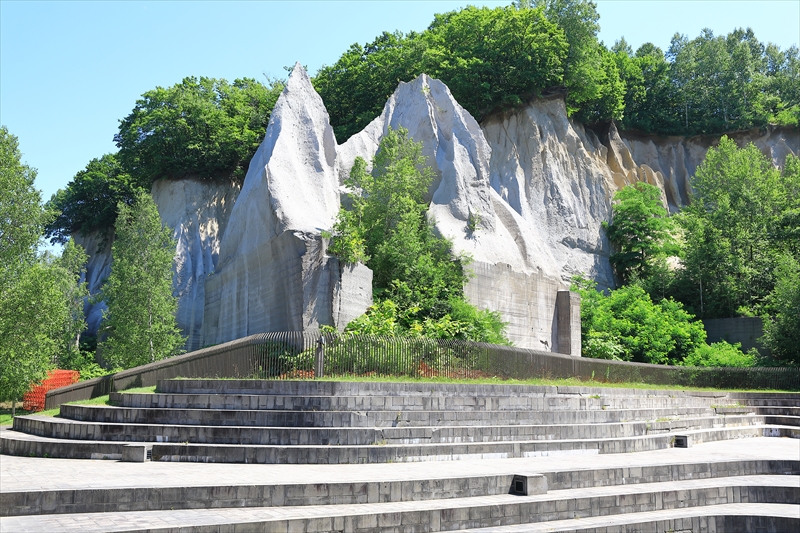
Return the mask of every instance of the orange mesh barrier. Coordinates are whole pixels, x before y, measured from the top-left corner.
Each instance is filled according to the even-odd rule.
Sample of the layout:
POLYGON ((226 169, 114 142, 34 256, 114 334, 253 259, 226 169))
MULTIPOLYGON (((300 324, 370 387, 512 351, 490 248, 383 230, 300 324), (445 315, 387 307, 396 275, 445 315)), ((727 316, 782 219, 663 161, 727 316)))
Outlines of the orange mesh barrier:
POLYGON ((80 373, 74 370, 63 370, 57 369, 49 372, 47 378, 39 385, 33 386, 23 397, 23 409, 33 412, 44 410, 46 395, 47 391, 70 385, 79 381, 80 373))

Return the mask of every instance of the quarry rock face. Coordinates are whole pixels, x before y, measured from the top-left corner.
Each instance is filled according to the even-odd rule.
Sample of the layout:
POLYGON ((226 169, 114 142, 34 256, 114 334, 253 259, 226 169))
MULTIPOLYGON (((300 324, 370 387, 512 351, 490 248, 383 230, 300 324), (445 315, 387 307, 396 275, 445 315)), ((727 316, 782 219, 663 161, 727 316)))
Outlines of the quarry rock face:
POLYGON ((411 82, 401 84, 387 102, 382 113, 361 132, 352 137, 340 147, 340 176, 344 178, 348 174, 356 155, 369 162, 377 151, 380 140, 390 129, 406 128, 413 140, 422 144, 422 151, 436 176, 429 192, 430 204, 428 215, 440 234, 452 240, 455 252, 469 254, 475 261, 502 262, 521 270, 526 268, 525 258, 514 241, 518 235, 505 226, 502 218, 506 213, 496 213, 497 199, 489 184, 489 162, 491 151, 478 124, 471 115, 456 102, 449 90, 442 82, 423 74, 411 82))
MULTIPOLYGON (((618 131, 613 123, 599 135, 568 118, 563 99, 539 99, 521 109, 487 118, 481 126, 491 148, 490 177, 492 187, 510 208, 524 220, 522 232, 528 243, 549 251, 549 255, 533 257, 530 266, 539 268, 546 275, 567 282, 575 274, 597 281, 600 287, 615 287, 615 282, 609 260, 611 249, 600 223, 611 220, 611 204, 616 191, 635 182, 645 182, 660 188, 665 208, 674 213, 692 200, 690 179, 704 159, 709 148, 718 144, 720 136, 674 137, 650 136, 618 131)), ((753 130, 729 135, 742 147, 751 142, 781 167, 787 155, 800 153, 800 134, 789 128, 769 128, 765 131, 753 130)))
MULTIPOLYGON (((617 136, 630 154, 630 158, 641 170, 640 176, 649 178, 651 174, 655 182, 663 182, 665 194, 671 211, 675 213, 681 206, 690 203, 691 187, 690 181, 697 168, 703 161, 709 148, 718 145, 721 135, 707 135, 690 137, 643 135, 632 132, 620 132, 617 136)), ((752 143, 778 167, 782 168, 788 155, 800 155, 800 132, 795 128, 769 126, 765 128, 729 133, 729 137, 742 147, 752 143)), ((632 180, 636 174, 627 169, 627 178, 632 180)))
POLYGON ((401 84, 387 102, 381 115, 340 147, 339 174, 343 181, 358 155, 369 162, 376 152, 381 138, 390 129, 406 128, 413 140, 422 144, 422 151, 436 176, 429 192, 430 204, 428 215, 438 232, 452 241, 454 253, 471 256, 470 277, 465 290, 466 298, 479 307, 499 311, 508 324, 508 337, 518 346, 549 350, 558 348, 555 321, 555 301, 558 291, 568 288, 560 279, 560 270, 544 239, 537 240, 522 212, 515 211, 500 195, 491 182, 493 150, 480 127, 471 115, 458 104, 444 83, 423 74, 413 81, 401 84))
POLYGON ((608 150, 592 132, 568 120, 562 99, 551 99, 537 102, 513 113, 487 119, 483 125, 483 131, 492 150, 490 165, 491 186, 516 217, 527 246, 535 250, 547 250, 548 254, 529 254, 529 266, 538 268, 545 275, 568 283, 573 274, 588 276, 607 286, 613 284, 613 275, 608 260, 609 253, 608 242, 601 230, 600 223, 608 218, 614 186, 613 178, 605 162, 608 150))
MULTIPOLYGON (((622 187, 642 180, 660 188, 664 206, 674 213, 691 201, 691 177, 719 136, 663 137, 618 131, 613 124, 595 132, 568 118, 563 99, 539 99, 523 107, 487 118, 480 126, 455 100, 446 85, 425 75, 398 86, 378 118, 338 147, 323 103, 301 66, 296 65, 275 107, 264 140, 252 160, 240 193, 237 185, 188 179, 156 182, 152 192, 163 221, 173 228, 177 239, 174 287, 179 298, 178 325, 183 329, 189 350, 261 332, 314 329, 328 323, 341 329, 372 303, 372 272, 363 265, 344 265, 326 253, 327 243, 321 233, 332 228, 345 191, 343 184, 357 156, 370 162, 387 130, 403 127, 419 143, 436 177, 429 191, 429 216, 440 234, 452 240, 455 253, 469 254, 471 276, 464 290, 466 298, 478 307, 500 312, 509 325, 507 335, 518 346, 573 354, 580 343, 577 301, 566 290, 574 274, 590 278, 603 287, 616 286, 609 260, 610 246, 600 224, 610 219, 613 195, 622 187)), ((751 141, 780 167, 788 154, 800 154, 800 136, 795 128, 769 128, 729 134, 741 147, 751 141)), ((85 278, 93 295, 111 270, 111 235, 74 236, 91 257, 85 278)), ((86 304, 89 333, 96 333, 105 304, 86 304)))
MULTIPOLYGON (((76 233, 71 236, 75 243, 83 247, 88 257, 86 271, 81 277, 81 282, 85 282, 90 296, 94 296, 100 292, 102 285, 110 274, 112 261, 112 246, 114 235, 114 230, 94 231, 86 235, 76 233)), ((106 302, 92 302, 90 298, 86 298, 84 305, 84 314, 88 329, 84 333, 85 335, 96 336, 103 317, 103 313, 107 308, 106 302)))
POLYGON ((177 324, 186 338, 185 349, 191 351, 202 347, 206 280, 208 275, 215 271, 219 259, 220 243, 240 189, 237 183, 226 180, 213 181, 188 178, 179 180, 158 180, 153 184, 152 195, 162 220, 172 231, 177 243, 174 263, 173 294, 178 297, 177 324))
POLYGON ((216 271, 206 282, 204 344, 214 344, 261 332, 314 330, 323 324, 345 325, 371 305, 371 271, 362 265, 346 267, 326 253, 327 243, 320 233, 332 227, 339 209, 339 183, 336 168, 336 141, 322 100, 314 90, 306 73, 298 63, 273 111, 265 138, 252 160, 220 246, 220 260, 216 271))

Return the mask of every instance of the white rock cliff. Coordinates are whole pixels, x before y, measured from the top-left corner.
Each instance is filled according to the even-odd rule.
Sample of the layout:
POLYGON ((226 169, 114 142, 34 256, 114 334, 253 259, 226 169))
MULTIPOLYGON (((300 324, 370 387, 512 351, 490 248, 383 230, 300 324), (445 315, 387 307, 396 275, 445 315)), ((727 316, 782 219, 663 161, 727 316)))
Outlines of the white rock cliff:
POLYGON ((206 283, 204 344, 214 344, 266 331, 298 331, 317 328, 323 324, 335 324, 341 327, 364 311, 371 303, 371 271, 362 265, 342 266, 337 259, 326 254, 327 243, 320 233, 331 228, 339 209, 338 176, 336 169, 336 141, 322 100, 314 90, 306 72, 297 64, 273 111, 265 138, 252 160, 220 247, 220 261, 215 272, 206 283))
MULTIPOLYGON (((691 177, 719 136, 659 137, 617 131, 613 124, 598 134, 569 119, 562 99, 542 99, 516 110, 489 117, 480 125, 457 103, 444 83, 424 75, 398 87, 377 119, 338 147, 323 103, 302 67, 296 65, 272 115, 264 140, 252 160, 240 194, 237 186, 193 180, 157 181, 152 191, 163 220, 174 229, 177 237, 175 291, 179 298, 178 323, 188 337, 188 350, 266 331, 316 329, 320 324, 346 325, 371 303, 371 271, 362 265, 340 265, 337 259, 326 254, 327 243, 320 233, 331 228, 339 208, 343 183, 357 156, 370 161, 389 128, 405 127, 422 148, 437 178, 430 189, 430 215, 439 233, 453 240, 454 251, 472 256, 472 277, 465 288, 467 298, 480 307, 499 311, 509 323, 509 336, 519 346, 557 351, 577 342, 560 334, 556 309, 573 274, 592 278, 602 286, 614 286, 609 245, 600 224, 610 218, 612 197, 618 189, 640 180, 660 187, 664 205, 674 212, 691 200, 691 177)), ((800 135, 796 129, 772 128, 730 135, 741 145, 752 142, 780 166, 788 154, 800 154, 800 135)), ((99 234, 77 239, 91 256, 86 279, 94 293, 110 269, 110 245, 98 253, 99 234)), ((86 307, 90 329, 96 330, 102 311, 102 303, 86 307)), ((562 314, 562 322, 576 318, 562 314)))

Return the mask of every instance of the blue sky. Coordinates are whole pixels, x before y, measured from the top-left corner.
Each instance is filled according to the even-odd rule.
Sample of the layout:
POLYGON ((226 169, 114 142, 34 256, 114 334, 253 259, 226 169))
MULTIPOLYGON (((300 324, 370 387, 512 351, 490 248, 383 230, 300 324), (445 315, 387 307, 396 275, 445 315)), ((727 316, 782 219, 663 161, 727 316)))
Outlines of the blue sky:
MULTIPOLYGON (((0 0, 0 122, 19 138, 24 161, 39 170, 36 183, 45 200, 62 187, 93 158, 116 150, 112 140, 120 119, 126 117, 141 94, 157 86, 170 86, 191 75, 232 79, 243 77, 285 76, 283 68, 299 61, 313 74, 321 65, 333 63, 352 43, 367 43, 384 30, 421 31, 431 22, 433 15, 468 5, 506 6, 509 1, 342 1, 148 2, 52 1, 48 2, 0 0)), ((609 46, 622 36, 635 48, 648 41, 665 49, 676 31, 695 38, 705 26, 722 35, 737 27, 752 27, 760 41, 777 43, 783 50, 800 42, 800 0, 597 0, 601 29, 600 38, 609 46)))

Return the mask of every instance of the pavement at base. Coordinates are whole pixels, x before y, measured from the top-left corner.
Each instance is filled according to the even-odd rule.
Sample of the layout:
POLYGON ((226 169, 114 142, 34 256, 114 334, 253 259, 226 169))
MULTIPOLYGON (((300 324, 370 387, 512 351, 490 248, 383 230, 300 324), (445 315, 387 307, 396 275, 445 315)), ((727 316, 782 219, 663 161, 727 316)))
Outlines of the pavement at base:
POLYGON ((800 439, 770 437, 741 439, 698 444, 686 449, 677 448, 622 454, 584 455, 558 455, 528 458, 444 461, 405 463, 344 465, 292 465, 169 463, 156 462, 130 463, 114 461, 35 458, 0 455, 0 492, 70 489, 106 489, 110 488, 198 486, 309 483, 317 484, 385 480, 435 479, 466 475, 490 475, 658 465, 723 462, 742 460, 800 460, 800 439))

